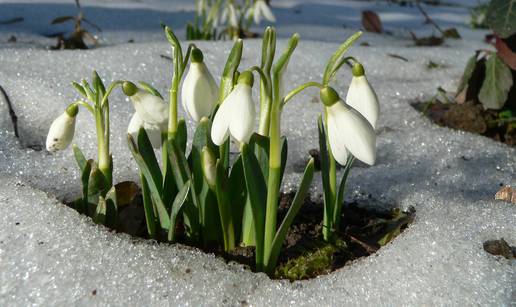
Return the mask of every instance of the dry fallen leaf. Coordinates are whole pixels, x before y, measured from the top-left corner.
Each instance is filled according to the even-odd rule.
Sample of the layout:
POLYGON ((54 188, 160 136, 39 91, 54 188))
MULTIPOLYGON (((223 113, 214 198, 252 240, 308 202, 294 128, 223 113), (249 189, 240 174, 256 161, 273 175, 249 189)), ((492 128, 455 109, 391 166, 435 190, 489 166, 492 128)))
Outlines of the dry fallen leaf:
POLYGON ((381 21, 377 13, 367 10, 366 11, 362 11, 362 24, 365 30, 369 32, 379 33, 383 33, 383 29, 381 21))
POLYGON ((506 201, 511 203, 516 204, 516 189, 514 189, 509 186, 503 186, 495 195, 495 200, 501 200, 506 201))

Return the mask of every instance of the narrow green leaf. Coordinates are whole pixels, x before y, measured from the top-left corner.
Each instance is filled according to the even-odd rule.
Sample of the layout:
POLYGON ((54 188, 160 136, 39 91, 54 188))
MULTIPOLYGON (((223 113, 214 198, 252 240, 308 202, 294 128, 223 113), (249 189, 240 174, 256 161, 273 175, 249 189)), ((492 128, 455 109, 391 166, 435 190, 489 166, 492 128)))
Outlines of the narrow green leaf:
POLYGON ((143 127, 141 127, 138 133, 138 152, 142 157, 150 173, 153 178, 153 182, 160 183, 157 187, 160 195, 162 195, 162 186, 163 178, 162 173, 153 149, 152 144, 149 139, 148 135, 143 127))
POLYGON ((341 218, 343 202, 344 202, 345 189, 348 177, 353 164, 355 157, 350 154, 348 157, 341 180, 339 187, 335 205, 334 204, 333 220, 334 228, 337 229, 339 228, 341 218))
POLYGON ((281 161, 280 178, 280 182, 282 182, 284 174, 286 167, 288 155, 288 142, 286 137, 284 136, 282 137, 281 138, 281 161))
POLYGON ((94 223, 98 224, 105 225, 106 219, 106 214, 107 208, 105 199, 101 196, 99 196, 98 204, 97 205, 93 218, 94 223))
POLYGON ((187 128, 185 120, 182 117, 178 122, 178 124, 176 134, 176 141, 182 153, 184 154, 186 153, 187 139, 187 128))
POLYGON ((242 57, 243 41, 239 38, 234 44, 232 49, 227 59, 220 83, 219 105, 231 91, 233 88, 233 79, 236 72, 239 66, 242 57))
POLYGON ((87 215, 87 210, 89 206, 88 197, 89 191, 88 193, 89 181, 90 175, 93 162, 93 160, 89 160, 87 161, 86 161, 84 166, 81 170, 82 172, 81 176, 82 188, 82 197, 81 201, 76 202, 76 210, 81 213, 86 213, 87 215))
POLYGON ((276 265, 279 254, 287 233, 290 227, 301 207, 306 197, 312 181, 314 173, 314 160, 315 159, 311 158, 306 167, 304 173, 301 183, 297 192, 288 211, 281 224, 275 236, 273 243, 272 242, 271 254, 269 258, 269 264, 267 268, 266 267, 266 272, 271 273, 274 269, 276 265))
POLYGON ((508 94, 513 84, 511 69, 508 67, 498 55, 494 54, 486 61, 486 67, 485 78, 480 90, 478 97, 485 109, 492 109, 497 110, 502 108, 507 100, 508 94))
POLYGON ((339 65, 348 49, 353 45, 355 41, 359 39, 363 32, 358 31, 347 39, 343 44, 341 44, 334 54, 331 57, 327 64, 323 77, 322 84, 324 85, 328 85, 331 79, 331 77, 334 73, 339 65))
POLYGON ((79 167, 82 173, 83 171, 84 173, 84 169, 87 163, 87 159, 85 157, 83 153, 80 149, 76 144, 73 144, 72 147, 74 156, 79 167))
POLYGON ((171 209, 170 222, 171 222, 168 234, 168 240, 173 242, 174 240, 175 242, 175 231, 178 214, 185 203, 188 196, 188 194, 190 190, 190 181, 187 181, 180 190, 176 196, 172 205, 171 209))
POLYGON ((216 164, 216 171, 217 175, 216 186, 216 194, 219 211, 219 213, 222 229, 224 244, 225 251, 229 251, 234 249, 235 244, 235 240, 234 217, 232 214, 232 210, 231 205, 229 201, 230 196, 228 192, 229 191, 228 180, 225 169, 221 160, 219 159, 216 164))
POLYGON ((156 215, 150 194, 151 192, 148 186, 148 184, 142 172, 141 172, 140 176, 142 189, 143 203, 145 215, 147 230, 150 238, 155 239, 156 237, 156 225, 157 221, 156 219, 156 215))
POLYGON ((267 193, 267 187, 260 166, 253 153, 249 149, 247 144, 242 147, 242 161, 247 191, 250 200, 253 213, 256 235, 255 241, 256 245, 256 266, 257 270, 262 270, 264 262, 264 244, 265 222, 265 208, 267 193))
POLYGON ((274 78, 277 79, 281 80, 281 77, 284 72, 293 53, 299 41, 299 34, 295 33, 289 40, 287 44, 287 46, 283 52, 283 53, 274 66, 273 71, 274 78))
POLYGON ((259 164, 264 178, 268 178, 269 164, 269 151, 270 143, 269 138, 256 133, 252 135, 249 144, 249 148, 253 151, 256 158, 259 164))
POLYGON ((135 142, 131 135, 128 133, 128 144, 133 156, 148 184, 152 201, 156 207, 161 228, 168 231, 170 227, 170 222, 169 215, 161 198, 161 188, 162 180, 156 181, 157 176, 153 176, 147 165, 145 161, 139 152, 135 142))
POLYGON ((158 90, 148 83, 143 81, 139 81, 138 83, 141 88, 142 88, 149 93, 153 95, 161 98, 162 100, 163 98, 163 97, 159 92, 158 90))
MULTIPOLYGON (((246 202, 247 196, 246 189, 245 180, 242 180, 244 177, 242 161, 241 155, 239 155, 233 164, 228 180, 229 184, 229 201, 231 205, 231 214, 233 218, 233 223, 234 227, 235 235, 240 235, 242 232, 243 224, 243 215, 244 209, 246 202)), ((242 238, 236 238, 236 242, 242 240, 242 238)))
POLYGON ((83 86, 76 82, 72 82, 72 86, 76 89, 79 94, 85 98, 89 98, 88 97, 85 90, 84 90, 83 86))
POLYGON ((114 185, 107 193, 106 196, 105 200, 106 204, 106 218, 105 225, 111 228, 116 228, 118 221, 118 207, 116 189, 114 185))

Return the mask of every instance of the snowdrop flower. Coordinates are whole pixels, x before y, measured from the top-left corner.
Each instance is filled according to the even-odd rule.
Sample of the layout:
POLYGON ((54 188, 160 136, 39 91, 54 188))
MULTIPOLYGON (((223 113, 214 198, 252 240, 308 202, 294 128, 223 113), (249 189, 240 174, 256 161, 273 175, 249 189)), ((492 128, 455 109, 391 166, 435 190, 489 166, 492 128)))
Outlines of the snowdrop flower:
POLYGON ((271 22, 276 22, 276 21, 275 17, 270 8, 264 0, 256 0, 253 6, 250 11, 253 15, 255 24, 260 24, 262 17, 271 22))
POLYGON ((232 3, 228 3, 224 9, 221 16, 220 20, 221 24, 225 24, 229 18, 229 22, 230 26, 237 28, 238 26, 238 19, 235 7, 232 3))
POLYGON ((330 87, 323 87, 320 92, 321 100, 326 107, 327 117, 327 131, 330 148, 336 161, 341 165, 345 165, 347 161, 348 151, 355 157, 365 163, 371 165, 375 164, 376 156, 376 137, 374 129, 364 116, 340 99, 336 91, 330 87))
POLYGON ((213 111, 216 105, 218 97, 218 86, 203 60, 203 55, 200 49, 194 47, 191 52, 191 61, 189 70, 183 82, 181 94, 182 102, 184 110, 187 112, 194 121, 199 122, 202 117, 209 117, 213 111))
POLYGON ((256 114, 254 102, 252 96, 252 87, 254 79, 251 71, 245 71, 238 77, 238 83, 233 90, 225 99, 219 108, 214 118, 211 131, 211 135, 213 142, 217 145, 222 145, 228 136, 228 132, 241 143, 248 143, 254 128, 256 114))
POLYGON ((135 109, 139 116, 144 122, 152 125, 163 126, 168 124, 168 105, 163 100, 163 99, 148 92, 140 89, 134 84, 128 81, 125 81, 122 87, 123 91, 131 100, 135 109))
POLYGON ((78 104, 71 104, 66 108, 65 112, 55 119, 52 123, 49 130, 46 141, 46 148, 48 152, 53 152, 67 148, 71 143, 74 136, 75 129, 76 117, 78 113, 78 104))
POLYGON ((347 94, 346 103, 361 113, 375 129, 379 114, 379 102, 376 93, 370 85, 365 75, 363 66, 357 62, 352 67, 353 77, 347 94))
POLYGON ((132 117, 128 126, 127 133, 131 135, 136 141, 137 139, 138 133, 141 127, 143 127, 147 133, 150 141, 154 149, 160 148, 162 144, 161 133, 167 130, 163 130, 164 127, 162 127, 144 122, 137 113, 134 113, 132 117))

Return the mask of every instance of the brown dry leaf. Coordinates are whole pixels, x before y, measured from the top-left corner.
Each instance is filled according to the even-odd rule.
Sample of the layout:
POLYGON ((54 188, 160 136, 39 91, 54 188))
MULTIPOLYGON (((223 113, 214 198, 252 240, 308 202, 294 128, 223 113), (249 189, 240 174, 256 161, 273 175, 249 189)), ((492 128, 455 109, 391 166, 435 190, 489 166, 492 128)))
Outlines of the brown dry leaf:
POLYGON ((516 70, 516 53, 511 50, 507 45, 500 37, 496 36, 495 48, 496 48, 498 52, 498 56, 502 59, 505 64, 509 66, 512 70, 516 70))
POLYGON ((495 200, 501 200, 506 201, 511 203, 516 204, 516 189, 512 188, 509 186, 503 186, 495 195, 495 200))
POLYGON ((383 29, 381 21, 378 15, 378 14, 373 11, 365 10, 367 11, 362 11, 362 24, 365 30, 369 32, 378 33, 382 33, 383 29))
POLYGON ((132 203, 134 199, 139 192, 140 191, 138 186, 135 182, 129 181, 125 181, 117 184, 115 186, 117 197, 117 203, 119 207, 123 207, 132 203))

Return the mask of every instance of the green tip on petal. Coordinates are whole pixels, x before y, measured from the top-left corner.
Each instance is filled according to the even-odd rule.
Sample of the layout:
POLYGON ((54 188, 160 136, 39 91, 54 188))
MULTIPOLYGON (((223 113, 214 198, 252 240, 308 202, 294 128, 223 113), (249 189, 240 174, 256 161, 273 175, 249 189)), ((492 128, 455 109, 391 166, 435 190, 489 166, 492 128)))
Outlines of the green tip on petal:
POLYGON ((202 51, 198 48, 194 47, 191 51, 191 59, 193 63, 202 63, 203 61, 203 55, 202 51))
POLYGON ((65 111, 70 117, 75 117, 78 113, 79 110, 79 106, 75 103, 73 103, 68 106, 65 111))
POLYGON ((366 73, 365 72, 363 65, 358 62, 355 62, 353 65, 352 70, 353 76, 358 77, 362 76, 366 73))
POLYGON ((238 78, 238 83, 241 84, 246 84, 252 87, 254 83, 254 77, 251 71, 248 70, 241 73, 238 78))
POLYGON ((129 81, 124 81, 122 87, 124 94, 130 97, 134 95, 138 90, 137 86, 133 83, 129 81))
POLYGON ((325 106, 329 107, 333 105, 340 100, 340 98, 338 94, 332 87, 327 86, 320 89, 320 96, 321 100, 325 106))

